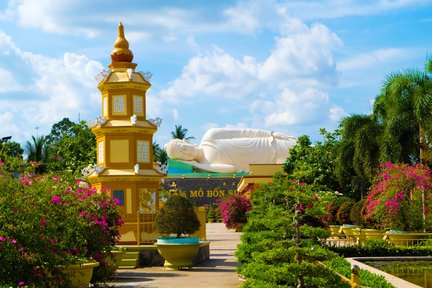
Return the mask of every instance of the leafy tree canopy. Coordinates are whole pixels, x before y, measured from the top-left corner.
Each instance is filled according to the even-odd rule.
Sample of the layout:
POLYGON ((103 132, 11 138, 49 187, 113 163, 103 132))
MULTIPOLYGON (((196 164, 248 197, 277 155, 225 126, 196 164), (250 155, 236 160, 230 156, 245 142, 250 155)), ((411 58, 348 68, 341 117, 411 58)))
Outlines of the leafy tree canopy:
POLYGON ((50 145, 48 153, 48 161, 47 166, 49 171, 56 171, 69 170, 75 173, 78 172, 89 164, 95 163, 96 159, 96 141, 95 137, 84 121, 77 123, 72 122, 67 118, 64 119, 53 125, 51 132, 47 137, 47 141, 50 145))

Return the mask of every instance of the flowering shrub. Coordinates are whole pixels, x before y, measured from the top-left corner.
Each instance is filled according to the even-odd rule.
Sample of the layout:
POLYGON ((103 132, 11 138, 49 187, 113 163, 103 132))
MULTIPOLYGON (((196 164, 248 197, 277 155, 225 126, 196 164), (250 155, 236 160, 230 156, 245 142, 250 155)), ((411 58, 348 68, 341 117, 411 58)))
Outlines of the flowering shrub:
POLYGON ((252 206, 250 200, 245 197, 241 195, 237 195, 233 196, 229 196, 223 201, 219 204, 220 209, 219 210, 222 217, 222 220, 227 228, 231 229, 235 229, 239 223, 247 223, 247 217, 246 212, 251 210, 252 206))
POLYGON ((0 285, 9 285, 13 287, 26 285, 37 287, 60 287, 68 284, 60 268, 65 265, 79 263, 91 258, 99 261, 111 251, 119 234, 118 230, 122 222, 116 202, 103 193, 99 193, 82 181, 74 182, 69 179, 52 175, 38 176, 31 174, 23 174, 15 178, 0 165, 0 263, 8 263, 0 265, 0 285))
POLYGON ((416 231, 424 229, 431 230, 432 226, 432 220, 430 216, 430 209, 432 202, 432 196, 430 192, 432 188, 432 174, 429 169, 421 165, 409 166, 405 164, 398 164, 386 163, 380 165, 379 173, 374 179, 368 196, 366 202, 366 212, 365 219, 376 221, 377 225, 383 228, 410 231, 416 231), (423 222, 423 213, 426 218, 423 222))

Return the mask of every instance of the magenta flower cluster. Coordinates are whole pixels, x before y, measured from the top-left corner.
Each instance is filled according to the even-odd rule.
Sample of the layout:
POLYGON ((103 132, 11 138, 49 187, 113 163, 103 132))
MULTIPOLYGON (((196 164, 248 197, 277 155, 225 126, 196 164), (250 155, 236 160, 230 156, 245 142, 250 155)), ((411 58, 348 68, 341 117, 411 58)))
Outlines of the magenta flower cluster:
POLYGON ((429 214, 432 201, 431 188, 432 190, 432 173, 426 166, 418 165, 411 166, 404 164, 399 164, 385 163, 380 165, 379 172, 373 181, 370 191, 366 201, 366 211, 365 218, 375 223, 380 228, 399 230, 413 231, 427 229, 431 228, 431 218, 429 214), (423 222, 423 213, 427 220, 423 222))
POLYGON ((219 204, 219 211, 222 217, 222 220, 226 227, 230 229, 235 229, 239 223, 247 223, 247 216, 246 212, 252 210, 252 206, 250 200, 244 196, 240 195, 236 195, 234 196, 230 195, 224 200, 219 204))
POLYGON ((68 176, 37 176, 33 174, 24 174, 18 177, 14 178, 0 166, 0 210, 2 211, 0 219, 0 263, 9 263, 0 267, 0 286, 4 285, 13 287, 27 285, 31 287, 60 287, 67 281, 59 268, 64 265, 80 263, 91 259, 99 261, 110 253, 119 237, 119 228, 123 223, 117 202, 106 194, 99 192, 81 180, 76 181, 68 176))

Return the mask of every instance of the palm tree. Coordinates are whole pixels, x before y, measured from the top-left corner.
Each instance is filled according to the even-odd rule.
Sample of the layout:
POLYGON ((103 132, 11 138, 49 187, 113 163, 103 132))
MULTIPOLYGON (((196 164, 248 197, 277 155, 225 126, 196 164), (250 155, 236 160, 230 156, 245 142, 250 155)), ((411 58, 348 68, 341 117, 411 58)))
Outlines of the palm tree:
POLYGON ((183 128, 182 125, 175 125, 175 130, 171 132, 172 139, 176 139, 187 140, 193 139, 195 138, 191 136, 187 137, 186 136, 188 129, 187 128, 183 128))
POLYGON ((350 178, 353 186, 357 186, 355 182, 358 182, 360 189, 360 198, 364 197, 367 187, 373 176, 374 169, 378 167, 380 156, 380 141, 382 133, 382 128, 373 115, 353 115, 343 119, 340 123, 341 139, 338 161, 336 167, 336 172, 341 179, 350 178))
POLYGON ((45 136, 41 136, 37 137, 33 136, 32 137, 33 142, 27 141, 25 145, 25 149, 28 155, 28 160, 32 161, 41 162, 45 161, 47 158, 47 154, 48 146, 46 142, 46 138, 45 136))
POLYGON ((393 73, 387 76, 382 88, 381 93, 377 98, 377 108, 374 112, 383 124, 384 128, 384 135, 383 142, 384 146, 382 150, 384 157, 393 162, 417 163, 428 161, 431 146, 429 139, 432 139, 432 74, 432 59, 428 59, 423 71, 413 69, 400 72, 393 73))
POLYGON ((165 149, 160 147, 159 143, 155 142, 153 142, 153 148, 154 162, 159 162, 161 166, 162 165, 167 165, 168 157, 165 149))

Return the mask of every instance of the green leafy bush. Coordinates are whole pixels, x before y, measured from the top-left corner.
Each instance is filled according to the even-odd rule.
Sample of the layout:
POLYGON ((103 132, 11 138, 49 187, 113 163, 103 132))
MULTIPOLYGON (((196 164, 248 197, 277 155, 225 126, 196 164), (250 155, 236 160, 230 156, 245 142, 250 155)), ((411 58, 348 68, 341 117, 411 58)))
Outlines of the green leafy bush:
POLYGON ((289 179, 278 174, 272 184, 262 186, 260 190, 254 192, 252 200, 253 209, 248 214, 249 218, 244 230, 236 255, 242 266, 238 268, 239 273, 246 277, 244 287, 349 287, 344 285, 336 274, 321 266, 316 261, 332 258, 336 255, 320 245, 330 234, 328 230, 321 228, 325 226, 325 218, 328 214, 327 205, 328 193, 320 191, 317 187, 289 179))
POLYGON ((367 223, 365 221, 363 217, 364 207, 364 206, 366 199, 362 199, 354 204, 350 212, 349 217, 352 223, 360 227, 365 227, 367 223))
POLYGON ((432 246, 414 246, 410 247, 406 246, 395 246, 388 242, 383 240, 366 240, 363 246, 358 245, 339 247, 327 247, 331 250, 344 257, 367 257, 374 256, 378 257, 395 256, 432 256, 432 246))
MULTIPOLYGON (((379 276, 361 268, 359 275, 360 285, 367 287, 374 288, 394 288, 394 286, 387 282, 383 276, 379 276)), ((342 257, 336 257, 331 259, 324 262, 325 265, 342 275, 349 279, 350 279, 351 275, 351 266, 349 262, 342 257)))
POLYGON ((342 196, 338 196, 340 197, 335 197, 331 200, 329 202, 327 206, 329 211, 329 216, 327 220, 327 223, 331 225, 340 225, 342 224, 336 216, 337 213, 341 205, 351 200, 350 198, 342 196))
POLYGON ((190 201, 181 193, 174 193, 169 196, 167 201, 164 206, 160 210, 155 220, 154 225, 155 230, 163 234, 169 235, 174 234, 178 237, 188 234, 192 234, 199 230, 200 224, 199 220, 190 201))
POLYGON ((354 201, 350 199, 346 202, 343 203, 339 208, 336 214, 336 219, 342 224, 347 224, 352 223, 350 219, 350 213, 355 203, 354 201))

